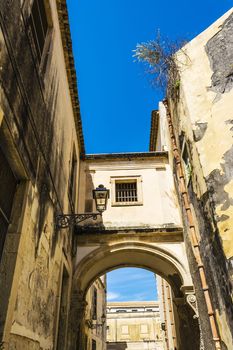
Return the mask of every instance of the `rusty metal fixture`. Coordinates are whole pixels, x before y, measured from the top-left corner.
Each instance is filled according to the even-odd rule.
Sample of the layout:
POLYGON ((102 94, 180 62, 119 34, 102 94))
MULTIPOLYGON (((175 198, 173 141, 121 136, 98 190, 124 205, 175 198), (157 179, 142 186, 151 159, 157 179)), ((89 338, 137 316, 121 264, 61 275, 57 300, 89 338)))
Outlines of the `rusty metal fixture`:
POLYGON ((78 225, 81 222, 91 218, 91 219, 96 220, 98 216, 101 216, 101 213, 89 213, 85 214, 60 214, 56 216, 56 226, 58 229, 62 229, 78 225))
POLYGON ((176 170, 179 181, 179 190, 181 194, 183 200, 189 226, 189 234, 195 259, 197 263, 199 273, 203 292, 207 308, 212 335, 216 350, 222 350, 220 340, 221 342, 217 327, 214 313, 210 296, 209 289, 206 279, 206 275, 204 266, 201 258, 200 249, 196 227, 195 227, 193 215, 191 211, 189 198, 184 178, 184 174, 183 169, 181 163, 181 159, 179 150, 177 146, 174 131, 173 124, 171 116, 169 109, 167 100, 164 100, 163 103, 166 109, 166 113, 168 122, 168 127, 170 135, 173 153, 174 159, 175 157, 176 170))

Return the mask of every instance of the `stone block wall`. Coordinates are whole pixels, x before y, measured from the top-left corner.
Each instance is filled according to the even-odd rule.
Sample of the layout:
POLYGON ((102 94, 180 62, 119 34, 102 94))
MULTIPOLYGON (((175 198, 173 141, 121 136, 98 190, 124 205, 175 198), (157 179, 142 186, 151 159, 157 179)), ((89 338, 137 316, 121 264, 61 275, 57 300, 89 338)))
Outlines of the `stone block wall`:
POLYGON ((65 1, 49 0, 38 4, 44 4, 46 20, 48 24, 43 50, 42 58, 38 57, 32 30, 32 6, 36 1, 13 1, 0 2, 1 18, 0 43, 1 48, 0 129, 0 146, 18 182, 0 265, 0 289, 1 293, 0 310, 0 341, 4 349, 64 349, 67 336, 69 301, 72 279, 72 236, 69 230, 58 230, 55 224, 56 214, 71 212, 77 208, 77 187, 80 155, 84 150, 75 79, 71 45, 65 1), (72 199, 69 195, 72 167, 72 159, 75 159, 72 189, 72 199))

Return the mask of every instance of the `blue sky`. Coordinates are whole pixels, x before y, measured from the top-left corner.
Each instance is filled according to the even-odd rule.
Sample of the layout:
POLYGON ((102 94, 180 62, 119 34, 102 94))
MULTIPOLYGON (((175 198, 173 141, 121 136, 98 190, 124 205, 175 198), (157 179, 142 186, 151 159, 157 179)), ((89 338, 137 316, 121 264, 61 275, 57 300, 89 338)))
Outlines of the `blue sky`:
POLYGON ((123 268, 114 270, 107 274, 107 297, 108 301, 144 301, 157 300, 157 293, 155 275, 151 272, 143 269, 135 268, 123 268))
POLYGON ((158 29, 166 37, 173 39, 191 39, 202 31, 214 21, 232 7, 232 0, 198 0, 194 1, 180 0, 97 0, 67 0, 68 6, 76 68, 77 72, 79 93, 86 149, 87 153, 96 153, 138 151, 148 151, 150 124, 150 118, 151 110, 157 108, 158 100, 162 97, 151 87, 145 74, 142 65, 134 62, 132 51, 137 44, 154 38, 158 29))
MULTIPOLYGON (((87 153, 133 152, 148 150, 150 129, 150 119, 151 111, 157 108, 158 102, 162 97, 161 93, 152 88, 142 65, 135 62, 132 56, 137 43, 144 42, 155 38, 158 28, 164 37, 173 39, 190 40, 201 32, 232 7, 232 0, 198 0, 194 1, 180 0, 86 0, 67 0, 68 6, 75 62, 78 80, 78 87, 86 150, 87 153)), ((108 281, 109 293, 115 293, 115 300, 123 300, 130 299, 144 295, 147 300, 154 299, 155 289, 147 287, 154 283, 153 275, 148 272, 127 270, 117 270, 109 274, 108 281), (131 279, 133 283, 130 287, 131 279)))

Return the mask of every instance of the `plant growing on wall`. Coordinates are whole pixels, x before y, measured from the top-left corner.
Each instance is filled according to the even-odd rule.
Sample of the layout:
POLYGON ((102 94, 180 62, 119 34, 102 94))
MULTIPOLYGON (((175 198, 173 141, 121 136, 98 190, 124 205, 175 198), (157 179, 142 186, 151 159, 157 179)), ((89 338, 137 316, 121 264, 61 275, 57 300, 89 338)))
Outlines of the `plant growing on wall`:
POLYGON ((169 91, 170 93, 177 89, 180 87, 179 70, 186 62, 176 53, 179 51, 183 53, 187 57, 184 50, 182 48, 186 41, 173 41, 169 39, 162 38, 158 30, 157 37, 153 40, 152 40, 138 44, 137 45, 133 55, 137 61, 144 63, 146 67, 146 71, 152 75, 152 82, 155 87, 164 92, 169 91))

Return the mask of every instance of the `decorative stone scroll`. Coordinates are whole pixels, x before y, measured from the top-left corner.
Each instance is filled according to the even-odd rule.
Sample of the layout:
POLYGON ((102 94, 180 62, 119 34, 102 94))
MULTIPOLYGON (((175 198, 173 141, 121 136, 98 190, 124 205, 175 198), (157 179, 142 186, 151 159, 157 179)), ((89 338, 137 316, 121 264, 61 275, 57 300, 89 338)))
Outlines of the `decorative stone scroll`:
POLYGON ((194 294, 190 294, 186 295, 186 300, 189 305, 190 305, 194 312, 195 313, 193 317, 195 320, 195 318, 199 318, 198 310, 197 306, 197 302, 196 297, 194 294))

